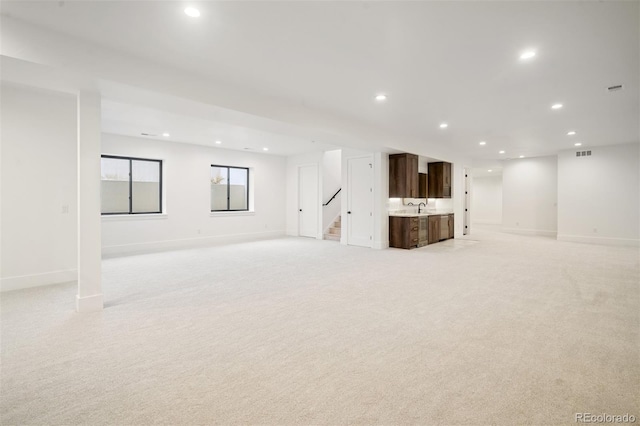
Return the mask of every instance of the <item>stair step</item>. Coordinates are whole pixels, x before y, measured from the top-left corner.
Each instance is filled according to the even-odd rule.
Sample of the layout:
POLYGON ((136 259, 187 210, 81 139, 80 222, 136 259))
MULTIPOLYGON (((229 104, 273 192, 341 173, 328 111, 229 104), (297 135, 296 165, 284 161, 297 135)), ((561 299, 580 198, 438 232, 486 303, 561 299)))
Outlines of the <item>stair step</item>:
POLYGON ((332 234, 324 234, 324 239, 327 240, 340 241, 340 235, 332 234))
POLYGON ((341 235, 341 228, 331 227, 329 229, 329 234, 336 235, 341 235))

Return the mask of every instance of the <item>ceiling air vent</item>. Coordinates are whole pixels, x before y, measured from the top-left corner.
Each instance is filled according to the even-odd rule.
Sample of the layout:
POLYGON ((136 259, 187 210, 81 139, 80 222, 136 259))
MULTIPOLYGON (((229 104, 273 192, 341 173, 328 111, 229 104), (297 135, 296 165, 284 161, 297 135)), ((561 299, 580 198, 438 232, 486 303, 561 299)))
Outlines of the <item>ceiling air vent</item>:
POLYGON ((589 151, 577 151, 576 153, 576 157, 592 156, 591 155, 591 150, 587 150, 589 151))
POLYGON ((610 92, 613 92, 622 90, 623 89, 623 85, 612 85, 614 86, 610 86, 606 89, 610 92))

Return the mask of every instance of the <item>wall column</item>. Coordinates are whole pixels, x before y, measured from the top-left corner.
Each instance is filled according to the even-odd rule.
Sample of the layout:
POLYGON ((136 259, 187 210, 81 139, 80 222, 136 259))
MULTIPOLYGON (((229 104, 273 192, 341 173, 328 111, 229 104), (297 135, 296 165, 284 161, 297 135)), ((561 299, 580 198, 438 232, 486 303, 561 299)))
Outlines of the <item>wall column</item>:
POLYGON ((78 269, 78 292, 76 300, 76 311, 81 312, 103 310, 103 297, 101 287, 101 171, 101 96, 98 92, 81 91, 78 96, 77 112, 78 116, 77 157, 78 219, 77 223, 78 269))

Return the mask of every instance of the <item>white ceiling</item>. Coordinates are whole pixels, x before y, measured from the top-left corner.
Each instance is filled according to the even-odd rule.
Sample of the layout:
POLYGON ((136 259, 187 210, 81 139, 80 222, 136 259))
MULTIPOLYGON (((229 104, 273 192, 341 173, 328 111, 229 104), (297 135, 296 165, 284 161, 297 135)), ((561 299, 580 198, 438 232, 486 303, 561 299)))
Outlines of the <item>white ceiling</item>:
MULTIPOLYGON (((185 70, 185 76, 198 75, 244 87, 264 95, 336 115, 396 134, 444 146, 480 160, 490 161, 508 157, 545 155, 572 148, 576 140, 587 146, 639 142, 640 93, 640 11, 638 2, 445 2, 396 1, 382 2, 188 2, 202 10, 201 18, 188 18, 183 12, 185 1, 21 2, 2 1, 3 14, 129 54, 185 70), (525 49, 535 49, 537 57, 524 63, 518 56, 525 49), (388 94, 388 100, 382 104, 373 100, 376 93, 388 94), (608 93, 607 86, 623 83, 623 91, 608 93), (549 108, 558 101, 565 106, 556 112, 549 108), (450 124, 445 131, 437 126, 443 120, 450 124), (568 130, 577 130, 577 136, 565 136, 568 130), (488 143, 482 148, 478 144, 482 139, 488 143)), ((112 114, 122 119, 126 114, 113 106, 112 114)), ((252 141, 251 131, 238 139, 252 141)), ((232 126, 222 131, 242 133, 232 126)), ((178 122, 194 125, 183 117, 178 122)))
POLYGON ((313 140, 292 137, 286 134, 263 131, 249 127, 168 112, 159 109, 140 106, 103 99, 102 104, 102 128, 103 132, 144 138, 197 144, 235 150, 245 150, 262 153, 288 156, 316 150, 325 150, 336 149, 336 147, 313 140), (215 143, 220 140, 220 144, 215 143))

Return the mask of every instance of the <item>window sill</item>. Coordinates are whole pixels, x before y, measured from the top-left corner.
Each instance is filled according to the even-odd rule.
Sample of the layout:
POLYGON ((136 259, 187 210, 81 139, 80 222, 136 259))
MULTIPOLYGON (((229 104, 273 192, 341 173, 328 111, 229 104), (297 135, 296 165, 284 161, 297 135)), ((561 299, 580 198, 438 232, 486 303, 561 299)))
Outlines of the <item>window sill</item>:
POLYGON ((102 215, 101 218, 103 222, 119 221, 136 220, 153 220, 168 219, 168 214, 164 213, 159 214, 133 214, 111 215, 102 215))
POLYGON ((237 216, 251 216, 255 215, 255 211, 226 211, 222 212, 210 212, 210 216, 213 217, 237 216))

